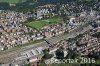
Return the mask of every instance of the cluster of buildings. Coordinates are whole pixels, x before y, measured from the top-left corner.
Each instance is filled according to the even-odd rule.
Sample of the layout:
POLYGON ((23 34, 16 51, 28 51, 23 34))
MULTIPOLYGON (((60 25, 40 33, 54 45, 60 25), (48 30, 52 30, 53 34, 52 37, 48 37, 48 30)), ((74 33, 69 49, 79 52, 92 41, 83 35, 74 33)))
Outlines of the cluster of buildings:
POLYGON ((13 11, 0 11, 0 36, 1 34, 0 39, 0 50, 8 49, 18 45, 21 44, 23 44, 31 40, 34 40, 32 41, 42 39, 46 33, 47 32, 43 30, 45 29, 38 31, 40 30, 29 28, 31 27, 26 27, 25 25, 21 24, 21 23, 25 22, 28 18, 39 19, 45 18, 47 17, 48 19, 48 14, 53 12, 55 5, 46 5, 43 7, 37 7, 36 11, 36 15, 35 13, 26 12, 28 13, 21 13, 13 11))
POLYGON ((36 8, 37 12, 36 13, 36 19, 41 19, 45 18, 54 17, 56 15, 54 11, 56 10, 56 5, 48 4, 47 5, 39 6, 36 8))
MULTIPOLYGON (((60 5, 60 9, 58 10, 59 11, 55 10, 56 6, 51 4, 37 7, 37 9, 36 13, 33 14, 29 12, 25 13, 21 13, 12 11, 1 11, 0 16, 0 50, 9 49, 13 47, 17 46, 21 44, 24 44, 32 40, 32 41, 37 40, 54 36, 56 36, 63 33, 68 32, 70 32, 76 28, 80 27, 84 24, 88 22, 94 21, 100 25, 99 22, 100 22, 99 17, 100 19, 100 13, 96 13, 96 14, 88 7, 84 5, 83 4, 76 7, 76 4, 74 3, 70 3, 66 4, 60 5), (41 30, 31 28, 26 26, 22 24, 24 22, 29 18, 37 19, 48 18, 51 16, 56 16, 56 14, 60 16, 60 15, 64 14, 68 14, 67 15, 69 19, 64 22, 62 21, 57 23, 53 23, 45 26, 40 29, 41 30)), ((17 58, 14 58, 14 61, 16 61, 11 63, 17 66, 18 66, 17 62, 18 63, 19 61, 19 66, 21 63, 22 65, 20 66, 23 66, 23 63, 27 63, 27 59, 29 59, 28 63, 29 62, 32 63, 36 62, 37 64, 37 61, 41 60, 41 59, 43 55, 43 51, 46 47, 47 48, 53 49, 61 47, 68 50, 69 48, 73 50, 74 48, 78 49, 76 50, 82 54, 80 55, 87 55, 92 51, 100 52, 100 39, 92 36, 89 34, 84 34, 83 36, 77 39, 77 41, 72 40, 72 41, 67 40, 62 38, 63 39, 59 41, 55 39, 54 40, 53 42, 47 42, 49 41, 44 42, 40 45, 42 46, 32 48, 32 49, 27 50, 23 52, 20 52, 17 58)), ((80 29, 76 31, 77 33, 77 31, 81 32, 80 29)))
MULTIPOLYGON (((100 52, 100 38, 94 37, 89 34, 91 33, 86 33, 88 32, 84 33, 81 37, 80 35, 78 38, 67 39, 64 39, 54 43, 52 43, 49 45, 53 48, 58 48, 58 47, 62 48, 67 51, 75 49, 81 54, 81 56, 89 55, 88 54, 94 51, 98 53, 100 52)), ((50 41, 49 40, 49 42, 50 42, 50 41)))
POLYGON ((42 58, 42 57, 44 54, 43 50, 46 49, 50 48, 49 47, 48 43, 44 42, 40 42, 42 43, 40 45, 36 45, 36 46, 30 48, 30 49, 19 52, 15 55, 17 56, 12 58, 12 56, 11 59, 10 58, 8 62, 10 61, 11 63, 1 65, 4 66, 24 66, 25 64, 29 64, 30 62, 31 66, 34 66, 38 64, 37 62, 39 62, 42 58), (12 61, 10 60, 12 59, 14 60, 12 61))
POLYGON ((67 25, 67 22, 63 22, 63 21, 56 23, 50 24, 45 26, 39 30, 28 27, 22 24, 20 23, 22 23, 28 19, 28 18, 33 17, 34 19, 33 14, 30 14, 30 12, 24 14, 22 13, 11 11, 3 11, 2 13, 1 11, 0 18, 0 36, 1 34, 0 39, 0 49, 2 50, 11 48, 20 44, 24 44, 31 40, 37 40, 41 39, 45 37, 51 37, 65 32, 75 28, 82 24, 84 24, 84 22, 82 23, 83 22, 79 22, 79 18, 74 17, 74 20, 71 16, 69 21, 67 25))
POLYGON ((100 52, 100 39, 89 35, 90 34, 87 34, 83 35, 83 36, 80 40, 79 44, 77 46, 77 50, 80 51, 81 54, 83 55, 87 55, 91 52, 93 51, 100 52))
POLYGON ((27 14, 29 13, 25 14, 12 11, 3 11, 5 12, 1 12, 0 17, 0 34, 1 32, 0 36, 1 34, 0 39, 0 49, 3 50, 6 48, 7 49, 11 48, 20 44, 23 44, 29 41, 29 40, 33 40, 40 39, 41 38, 40 33, 37 33, 39 32, 35 29, 30 28, 25 26, 20 23, 23 22, 27 20, 27 18, 31 17, 31 15, 27 14), (31 37, 30 34, 27 33, 32 33, 31 37), (37 37, 37 38, 34 37, 38 36, 37 37))
POLYGON ((89 11, 90 9, 90 7, 86 7, 88 6, 82 4, 78 6, 76 3, 73 2, 71 3, 61 5, 60 9, 59 10, 59 14, 62 14, 63 13, 67 15, 71 15, 78 16, 80 12, 89 11), (76 6, 77 6, 77 7, 76 8, 76 6), (62 11, 64 12, 61 12, 62 11))

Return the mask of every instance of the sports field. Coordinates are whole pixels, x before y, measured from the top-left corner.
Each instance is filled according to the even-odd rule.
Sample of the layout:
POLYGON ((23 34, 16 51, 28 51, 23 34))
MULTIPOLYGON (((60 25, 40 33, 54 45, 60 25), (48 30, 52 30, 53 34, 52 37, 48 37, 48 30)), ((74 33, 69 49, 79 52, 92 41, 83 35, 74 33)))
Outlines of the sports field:
POLYGON ((0 2, 4 2, 13 3, 18 3, 20 1, 18 0, 0 0, 0 2))
POLYGON ((48 25, 50 23, 61 22, 62 19, 59 17, 54 17, 52 18, 46 19, 34 21, 32 22, 25 22, 24 25, 34 28, 39 29, 46 25, 48 25))

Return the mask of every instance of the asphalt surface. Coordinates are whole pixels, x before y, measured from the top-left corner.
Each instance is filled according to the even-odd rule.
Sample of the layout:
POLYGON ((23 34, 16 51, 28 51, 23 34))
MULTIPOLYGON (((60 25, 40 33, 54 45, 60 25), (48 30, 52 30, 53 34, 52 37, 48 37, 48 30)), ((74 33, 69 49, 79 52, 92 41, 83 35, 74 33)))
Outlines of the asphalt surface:
POLYGON ((34 48, 44 46, 48 46, 48 45, 45 41, 43 42, 31 45, 25 47, 19 48, 16 49, 16 48, 13 50, 9 50, 2 52, 0 52, 0 63, 8 63, 12 61, 16 58, 20 56, 19 55, 20 53, 34 48))
POLYGON ((56 43, 61 40, 71 38, 78 36, 76 35, 82 34, 87 31, 91 29, 91 26, 90 28, 89 23, 88 25, 87 23, 83 25, 78 27, 79 28, 76 28, 72 30, 67 34, 61 35, 59 35, 55 37, 46 39, 49 43, 56 43))
MULTIPOLYGON (((24 47, 20 48, 16 48, 12 50, 8 50, 6 51, 0 52, 0 63, 8 63, 12 61, 19 56, 20 53, 25 51, 28 50, 33 49, 35 47, 44 46, 48 45, 46 46, 50 46, 46 43, 48 42, 43 41, 43 42, 31 45, 24 47)), ((60 35, 58 35, 58 36, 46 39, 48 41, 52 43, 52 42, 56 42, 61 40, 71 38, 76 36, 80 34, 80 33, 84 33, 84 32, 89 30, 90 28, 87 23, 83 25, 70 31, 68 34, 60 35), (80 31, 76 31, 79 30, 81 28, 84 28, 80 31)))

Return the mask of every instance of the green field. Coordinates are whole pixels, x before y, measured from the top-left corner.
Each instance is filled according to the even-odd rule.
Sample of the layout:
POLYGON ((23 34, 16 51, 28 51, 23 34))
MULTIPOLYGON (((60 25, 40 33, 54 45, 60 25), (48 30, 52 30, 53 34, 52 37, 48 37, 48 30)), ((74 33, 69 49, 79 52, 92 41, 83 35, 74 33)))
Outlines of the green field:
POLYGON ((41 28, 44 26, 50 24, 48 23, 52 23, 61 22, 62 19, 59 17, 54 17, 52 18, 46 19, 34 21, 32 22, 27 22, 23 23, 23 24, 32 28, 40 29, 41 28))
POLYGON ((18 3, 20 1, 18 0, 0 0, 0 2, 4 2, 13 3, 18 3))

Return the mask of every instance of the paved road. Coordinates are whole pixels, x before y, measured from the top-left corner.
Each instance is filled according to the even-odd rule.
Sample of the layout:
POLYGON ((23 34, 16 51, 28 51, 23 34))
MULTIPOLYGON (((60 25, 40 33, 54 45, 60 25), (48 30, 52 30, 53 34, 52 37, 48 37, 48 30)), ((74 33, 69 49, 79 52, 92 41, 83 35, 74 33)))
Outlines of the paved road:
MULTIPOLYGON (((47 45, 48 47, 48 45, 44 40, 43 42, 32 45, 30 45, 26 47, 18 48, 13 50, 9 50, 2 52, 0 52, 0 62, 3 63, 7 63, 14 60, 14 58, 18 57, 18 56, 20 53, 21 52, 32 49, 32 48, 40 46, 44 46, 47 45)), ((78 32, 77 31, 80 27, 75 29, 71 31, 67 34, 65 35, 60 35, 52 38, 46 39, 52 42, 60 41, 61 40, 66 39, 77 36, 79 33, 84 33, 84 32, 89 30, 89 28, 88 24, 84 24, 86 25, 80 26, 84 28, 82 31, 78 32)))
POLYGON ((51 38, 45 39, 50 43, 56 43, 61 40, 65 39, 72 38, 76 36, 85 32, 86 31, 90 30, 91 28, 87 23, 83 25, 70 31, 68 34, 61 35, 51 38), (81 31, 76 31, 79 29, 80 29, 83 28, 81 31))
POLYGON ((20 53, 25 51, 28 50, 38 47, 43 46, 48 46, 48 45, 45 41, 40 43, 39 43, 27 46, 27 47, 18 48, 14 50, 9 50, 2 52, 0 52, 0 63, 7 63, 14 60, 14 58, 18 57, 20 53))

